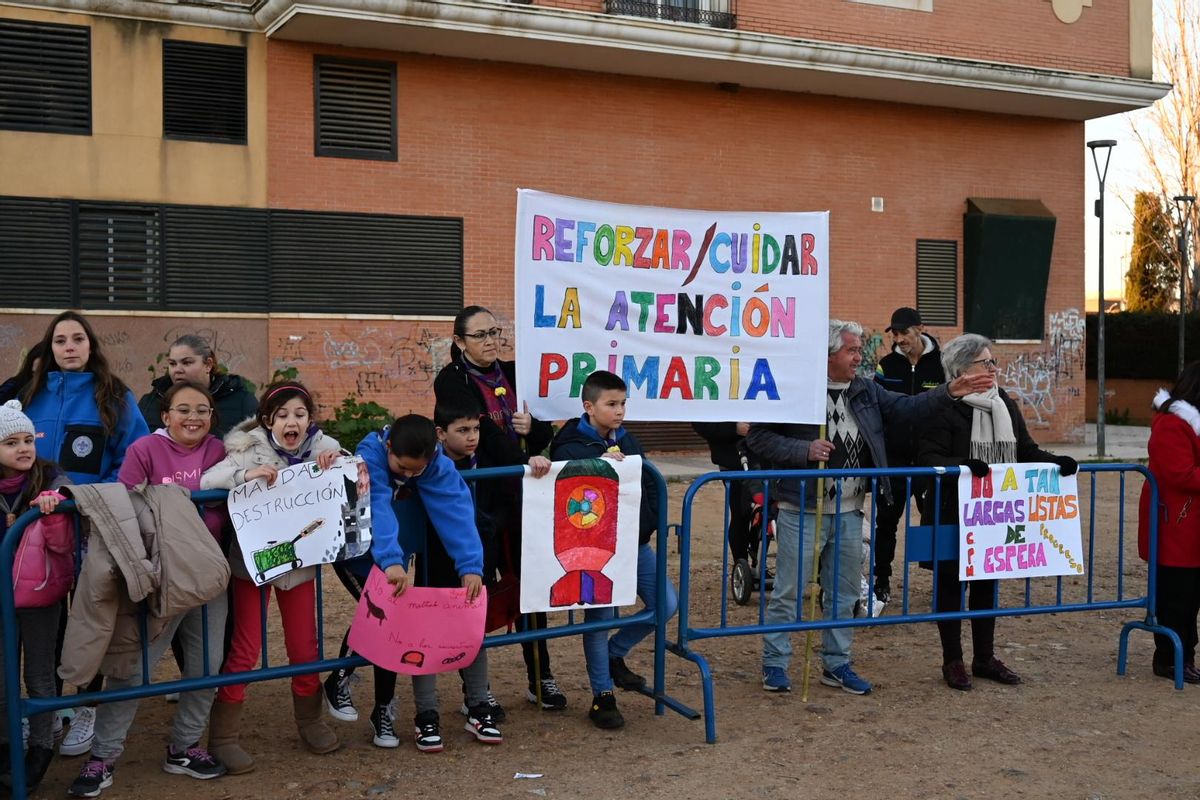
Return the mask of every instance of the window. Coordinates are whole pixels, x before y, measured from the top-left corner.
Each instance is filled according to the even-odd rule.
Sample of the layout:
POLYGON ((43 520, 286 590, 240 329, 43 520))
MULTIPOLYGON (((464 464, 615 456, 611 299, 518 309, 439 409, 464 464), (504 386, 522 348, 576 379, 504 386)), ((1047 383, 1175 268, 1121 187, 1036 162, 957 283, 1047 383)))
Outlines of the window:
POLYGON ((657 19, 695 23, 720 28, 732 29, 736 27, 735 0, 606 0, 606 11, 611 14, 645 17, 657 19))
POLYGON ((0 22, 0 129, 91 135, 90 53, 90 28, 83 26, 36 23, 3 18, 0 22))
POLYGON ((407 217, 364 214, 344 214, 278 210, 272 212, 271 248, 272 278, 270 305, 274 311, 397 314, 456 314, 461 308, 463 280, 462 218, 407 217))
POLYGON ((315 151, 317 156, 383 160, 397 160, 396 120, 396 65, 391 62, 354 61, 317 57, 315 61, 315 151))
POLYGON ((144 206, 79 204, 77 233, 79 300, 84 308, 155 309, 160 307, 161 295, 160 221, 158 208, 144 206))
POLYGON ((957 264, 957 242, 953 240, 927 240, 917 239, 916 245, 917 287, 917 306, 922 319, 928 325, 953 326, 957 324, 958 271, 957 264))
POLYGON ((76 305, 73 290, 72 208, 70 202, 17 198, 0 198, 0 285, 4 285, 3 305, 13 307, 68 307, 76 305))
POLYGON ((453 315, 461 308, 463 289, 463 219, 451 218, 193 206, 104 203, 0 196, 0 284, 6 288, 3 305, 10 307, 233 312, 302 312, 361 314, 453 315))
POLYGON ((245 47, 218 45, 172 40, 163 40, 163 135, 167 138, 245 144, 247 123, 247 51, 245 47))

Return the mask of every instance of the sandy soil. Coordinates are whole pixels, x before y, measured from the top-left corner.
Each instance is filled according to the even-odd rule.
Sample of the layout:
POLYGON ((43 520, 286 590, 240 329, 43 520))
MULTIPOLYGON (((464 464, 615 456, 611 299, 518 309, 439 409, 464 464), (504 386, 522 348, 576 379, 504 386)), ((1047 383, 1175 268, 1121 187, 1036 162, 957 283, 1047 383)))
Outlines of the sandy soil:
MULTIPOLYGON (((1200 775, 1196 768, 1200 691, 1194 686, 1180 692, 1150 672, 1151 639, 1135 632, 1127 677, 1114 674, 1119 627, 1138 614, 1122 611, 1029 616, 998 621, 997 654, 1027 680, 1019 688, 979 682, 971 692, 953 692, 942 683, 936 631, 931 624, 892 625, 858 632, 853 649, 857 670, 876 684, 873 694, 859 698, 812 682, 808 704, 801 701, 799 658, 790 671, 797 691, 786 695, 766 694, 759 685, 759 638, 739 637, 698 642, 716 675, 719 742, 705 745, 703 724, 672 713, 656 718, 649 699, 623 692, 618 699, 628 725, 618 732, 600 732, 585 717, 589 699, 580 646, 573 638, 550 643, 556 674, 571 702, 566 712, 541 713, 523 699, 523 664, 514 647, 492 650, 492 687, 509 712, 502 747, 478 745, 460 726, 457 678, 442 681, 444 753, 424 756, 406 739, 397 751, 373 748, 366 716, 370 693, 369 674, 355 689, 362 715, 360 723, 335 723, 344 745, 334 756, 309 756, 298 746, 285 682, 254 685, 250 694, 245 745, 259 760, 255 773, 203 783, 163 773, 159 768, 171 707, 160 699, 145 700, 107 798, 178 798, 564 798, 945 797, 1183 798, 1200 796, 1200 775), (517 772, 542 774, 536 779, 514 779, 517 772)), ((697 497, 698 537, 693 578, 696 624, 716 621, 720 598, 720 495, 707 489, 697 497)), ((1107 478, 1099 491, 1095 581, 1096 596, 1113 596, 1117 572, 1116 533, 1119 510, 1116 479, 1107 478)), ((1141 480, 1134 478, 1126 489, 1125 591, 1140 595, 1146 571, 1136 555, 1136 499, 1141 480)), ((683 659, 668 655, 667 691, 698 709, 702 706, 698 671, 683 659)), ((79 758, 57 760, 37 797, 61 796, 81 763, 79 758)), ((335 581, 325 585, 332 619, 351 614, 351 605, 335 581)), ((929 574, 911 565, 912 604, 929 604, 929 574)), ((400 680, 397 728, 407 733, 412 712, 410 687, 400 680)), ((757 603, 730 611, 730 623, 751 624, 757 616, 757 603)), ((651 670, 650 650, 645 647, 628 661, 646 675, 651 670)), ((672 517, 677 519, 684 485, 672 485, 672 517)), ((1087 590, 1083 581, 1064 587, 1069 599, 1087 590)), ((1035 601, 1052 595, 1052 582, 1035 590, 1035 601)), ((327 648, 335 648, 339 625, 331 624, 327 648)))

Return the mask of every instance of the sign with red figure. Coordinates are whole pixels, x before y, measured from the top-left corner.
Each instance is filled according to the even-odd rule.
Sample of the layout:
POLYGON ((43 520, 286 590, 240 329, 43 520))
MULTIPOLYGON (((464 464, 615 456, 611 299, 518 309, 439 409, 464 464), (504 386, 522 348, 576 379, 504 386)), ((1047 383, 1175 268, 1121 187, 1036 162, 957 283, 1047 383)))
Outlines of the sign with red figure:
POLYGON ((641 498, 641 458, 634 456, 621 461, 599 458, 555 463, 547 477, 525 479, 523 494, 521 609, 522 613, 589 607, 629 605, 635 601, 639 513, 641 498))

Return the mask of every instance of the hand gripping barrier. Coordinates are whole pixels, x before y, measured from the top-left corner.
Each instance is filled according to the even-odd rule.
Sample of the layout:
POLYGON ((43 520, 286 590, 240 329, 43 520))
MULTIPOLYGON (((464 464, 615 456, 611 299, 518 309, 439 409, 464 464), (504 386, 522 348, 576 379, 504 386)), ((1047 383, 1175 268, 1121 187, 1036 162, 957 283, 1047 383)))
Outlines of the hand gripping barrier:
MULTIPOLYGON (((312 662, 271 666, 268 643, 267 599, 265 591, 260 594, 260 619, 262 634, 262 667, 238 673, 212 674, 207 670, 208 610, 202 613, 205 667, 203 676, 158 682, 151 680, 154 665, 149 663, 145 613, 141 615, 143 683, 125 688, 47 698, 23 698, 12 570, 15 550, 26 527, 41 514, 33 509, 15 520, 0 544, 0 620, 3 626, 6 725, 9 743, 22 742, 22 717, 87 704, 120 701, 237 684, 288 678, 300 675, 368 665, 364 659, 354 654, 341 659, 325 657, 325 618, 322 585, 322 569, 317 570, 316 595, 318 658, 312 662)), ((644 466, 653 475, 659 494, 657 549, 658 611, 643 611, 606 620, 576 622, 571 611, 566 625, 525 630, 485 637, 484 646, 495 647, 543 639, 575 636, 593 630, 608 630, 649 622, 655 624, 654 669, 653 687, 642 691, 655 701, 655 713, 662 716, 667 708, 697 720, 699 714, 665 693, 667 543, 668 537, 666 483, 658 469, 647 461, 644 466)), ((10 771, 14 800, 26 800, 25 773, 21 747, 10 746, 10 771)), ((476 481, 519 478, 524 474, 523 466, 474 470, 462 473, 473 487, 476 481)), ((74 501, 62 501, 55 513, 70 513, 75 518, 77 571, 81 553, 80 527, 74 501)), ((192 498, 197 507, 225 500, 226 491, 193 492, 192 498)), ((349 619, 335 622, 348 625, 349 619)))
MULTIPOLYGON (((695 479, 685 493, 680 527, 681 577, 677 641, 667 647, 696 664, 702 681, 706 742, 716 742, 716 720, 712 673, 707 658, 695 650, 695 642, 710 638, 744 636, 1021 615, 1119 609, 1144 609, 1144 618, 1126 623, 1120 631, 1117 674, 1125 675, 1129 633, 1135 628, 1166 636, 1175 644, 1175 687, 1182 690, 1182 650, 1178 635, 1157 622, 1155 609, 1158 541, 1157 518, 1151 520, 1148 565, 1143 593, 1128 597, 1124 579, 1126 532, 1126 475, 1140 473, 1151 485, 1151 508, 1157 507, 1158 488, 1147 468, 1131 464, 1082 465, 1079 472, 1090 476, 1089 517, 1081 532, 1086 556, 1085 585, 1079 586, 1083 579, 1040 578, 997 581, 994 608, 937 612, 937 581, 928 611, 914 610, 910 604, 910 563, 958 560, 958 520, 940 520, 942 480, 958 480, 954 468, 906 468, 851 470, 769 470, 707 473, 695 479), (718 618, 708 624, 697 624, 693 619, 704 612, 691 587, 696 494, 708 484, 722 482, 726 492, 722 576, 729 575, 729 494, 732 481, 749 481, 763 494, 760 505, 765 510, 771 507, 772 480, 785 479, 799 482, 801 509, 807 492, 815 491, 818 478, 836 482, 839 487, 824 525, 834 525, 832 552, 838 553, 841 542, 841 485, 846 478, 866 478, 872 496, 879 496, 881 480, 902 479, 907 490, 904 513, 903 593, 898 605, 893 597, 884 615, 878 616, 873 593, 868 591, 863 616, 838 615, 838 603, 833 601, 831 619, 802 619, 805 591, 798 591, 792 622, 767 623, 767 590, 759 591, 756 623, 731 622, 728 587, 723 577, 718 618), (1112 521, 1097 528, 1097 484, 1102 474, 1117 474, 1119 493, 1114 531, 1112 521), (913 481, 933 481, 932 497, 935 511, 934 526, 911 526, 913 481), (1105 562, 1112 556, 1116 573, 1095 574, 1100 552, 1105 562), (1023 585, 1023 592, 1014 593, 1011 587, 1023 585)), ((812 554, 805 551, 805 516, 800 514, 799 555, 796 580, 801 589, 809 584, 812 554)), ((758 583, 766 587, 769 513, 762 513, 759 535, 758 583)), ((874 576, 875 536, 871 535, 865 573, 874 576)), ((877 526, 874 502, 862 530, 872 534, 877 526)), ((840 558, 833 558, 833 572, 827 586, 839 586, 840 558)), ((967 609, 965 585, 960 591, 959 608, 967 609)), ((793 658, 793 663, 802 662, 802 651, 793 658)))

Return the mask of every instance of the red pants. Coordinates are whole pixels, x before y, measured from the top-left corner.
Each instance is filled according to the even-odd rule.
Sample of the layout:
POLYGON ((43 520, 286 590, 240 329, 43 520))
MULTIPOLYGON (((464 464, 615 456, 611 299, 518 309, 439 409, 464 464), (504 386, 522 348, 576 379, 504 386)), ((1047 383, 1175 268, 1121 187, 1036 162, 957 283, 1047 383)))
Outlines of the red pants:
MULTIPOLYGON (((258 663, 262 647, 262 616, 260 608, 260 590, 268 606, 273 586, 266 586, 261 590, 248 580, 233 578, 232 607, 234 626, 232 639, 222 672, 231 673, 253 670, 258 663)), ((289 590, 274 589, 282 620, 286 652, 290 664, 312 662, 318 659, 315 612, 315 581, 309 581, 289 590)), ((316 694, 321 688, 319 674, 313 673, 292 677, 292 691, 294 695, 304 697, 316 694)), ((236 684, 219 688, 217 697, 219 702, 235 703, 244 701, 246 684, 236 684)))

